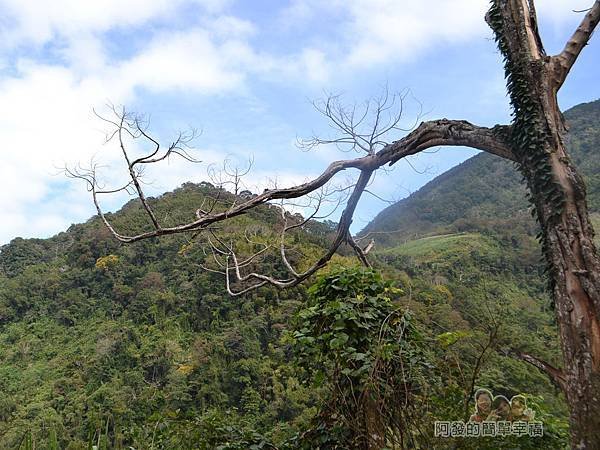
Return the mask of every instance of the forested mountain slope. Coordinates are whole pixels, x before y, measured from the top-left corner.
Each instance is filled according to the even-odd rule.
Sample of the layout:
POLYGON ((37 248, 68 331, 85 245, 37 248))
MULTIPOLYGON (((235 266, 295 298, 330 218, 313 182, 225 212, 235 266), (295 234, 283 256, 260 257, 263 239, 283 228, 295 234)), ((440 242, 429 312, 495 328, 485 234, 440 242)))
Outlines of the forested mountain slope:
MULTIPOLYGON (((384 209, 362 232, 378 232, 376 239, 382 246, 426 235, 466 231, 489 230, 531 234, 535 228, 525 197, 525 188, 519 181, 521 177, 512 163, 486 153, 481 153, 444 173, 407 198, 384 209)), ((588 188, 588 203, 592 212, 600 213, 600 100, 575 106, 564 113, 570 127, 568 145, 572 159, 583 175, 588 188)), ((443 158, 443 151, 439 156, 443 158)))
MULTIPOLYGON (((123 246, 114 240, 96 217, 49 239, 15 239, 0 250, 0 448, 17 448, 30 442, 41 448, 87 449, 93 444, 105 448, 297 448, 298 437, 314 423, 328 379, 315 382, 296 358, 294 332, 298 326, 298 313, 308 300, 306 285, 281 292, 268 287, 235 299, 226 294, 222 277, 199 267, 212 257, 203 251, 202 237, 175 236, 123 246)), ((567 441, 565 405, 561 396, 542 373, 511 356, 515 351, 529 352, 560 366, 560 354, 550 301, 544 290, 534 226, 526 206, 516 172, 510 165, 486 155, 479 155, 437 178, 408 199, 383 211, 367 230, 400 232, 376 234, 375 266, 397 287, 388 294, 396 307, 409 312, 421 336, 422 356, 427 362, 428 374, 417 391, 420 414, 410 431, 431 442, 423 448, 447 448, 452 442, 433 439, 433 420, 462 420, 472 409, 472 389, 482 386, 507 396, 527 393, 546 429, 544 441, 473 441, 474 448, 560 448, 567 441)), ((600 184, 600 101, 575 107, 566 113, 572 128, 572 155, 587 177, 591 209, 600 210, 600 184)), ((187 184, 152 201, 159 215, 172 224, 190 217, 206 197, 236 200, 232 195, 208 185, 187 184)), ((219 232, 241 242, 251 233, 251 245, 271 239, 281 211, 265 207, 240 217, 219 232)), ((291 236, 296 250, 289 255, 300 267, 304 258, 317 255, 332 233, 327 224, 313 223, 291 236)), ((118 228, 136 231, 147 225, 143 209, 133 201, 111 217, 118 228)), ((260 263, 263 270, 275 272, 283 270, 275 258, 265 257, 260 263)), ((353 261, 337 255, 335 264, 354 265, 353 261)))
MULTIPOLYGON (((191 236, 171 237, 124 246, 115 241, 96 217, 50 239, 15 239, 0 252, 0 448, 17 448, 27 435, 44 448, 54 438, 62 448, 88 448, 89 441, 111 447, 149 448, 151 441, 158 448, 194 448, 213 439, 232 439, 247 428, 273 428, 279 421, 291 429, 314 400, 288 371, 285 347, 278 343, 287 320, 305 296, 303 287, 281 291, 266 289, 237 299, 227 296, 222 276, 202 270, 198 265, 210 257, 191 236), (172 421, 167 428, 160 420, 172 421), (236 426, 243 416, 245 425, 236 426), (191 433, 199 433, 196 441, 191 433)), ((230 201, 234 197, 207 184, 189 184, 151 201, 165 220, 177 221, 189 216, 207 196, 230 201)), ((257 242, 268 237, 281 212, 267 206, 245 215, 227 227, 225 235, 243 241, 245 232, 251 230, 257 242)), ((145 214, 139 204, 131 202, 111 217, 118 228, 133 231, 147 225, 145 214)), ((309 253, 319 249, 330 229, 314 222, 302 234, 301 249, 309 253)), ((268 259, 262 262, 264 270, 276 271, 282 269, 268 259)))

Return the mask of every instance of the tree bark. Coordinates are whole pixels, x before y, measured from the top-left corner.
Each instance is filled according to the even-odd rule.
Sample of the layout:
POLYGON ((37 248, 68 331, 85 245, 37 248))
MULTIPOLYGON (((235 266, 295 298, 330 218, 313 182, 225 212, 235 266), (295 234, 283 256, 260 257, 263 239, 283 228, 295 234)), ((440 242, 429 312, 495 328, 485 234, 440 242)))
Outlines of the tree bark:
MULTIPOLYGON (((600 272, 600 263, 593 241, 594 234, 589 219, 585 197, 585 187, 574 167, 568 163, 563 145, 558 145, 552 157, 555 174, 559 179, 567 197, 564 209, 559 221, 550 221, 545 231, 546 239, 549 243, 547 257, 552 265, 554 282, 553 296, 558 322, 564 363, 565 395, 570 408, 570 423, 573 449, 600 449, 600 283, 598 279, 600 272)), ((540 201, 542 210, 548 211, 550 206, 540 201)))
POLYGON ((367 450, 380 450, 386 447, 385 437, 386 433, 385 426, 382 422, 382 416, 379 410, 376 400, 370 396, 366 391, 364 403, 362 407, 364 414, 365 432, 367 433, 365 446, 367 450))
POLYGON ((551 151, 549 158, 554 175, 566 197, 559 219, 552 218, 553 206, 543 195, 535 194, 538 215, 543 227, 544 239, 547 244, 546 255, 552 280, 552 290, 564 361, 564 392, 570 408, 570 423, 573 449, 600 449, 600 260, 593 241, 594 231, 590 222, 586 200, 586 190, 582 179, 568 157, 562 138, 563 122, 557 107, 551 98, 545 98, 544 105, 554 119, 550 124, 558 139, 550 138, 547 144, 551 151))
POLYGON ((557 93, 578 53, 587 41, 599 18, 600 6, 597 1, 561 54, 553 57, 546 56, 538 32, 533 2, 526 0, 494 0, 487 19, 495 34, 498 45, 504 57, 508 89, 514 112, 514 119, 511 131, 513 150, 528 186, 537 219, 541 227, 540 238, 548 272, 558 324, 565 369, 559 374, 569 407, 572 447, 578 449, 600 449, 600 260, 593 241, 594 233, 588 214, 585 184, 571 161, 565 147, 566 127, 557 103, 557 93))

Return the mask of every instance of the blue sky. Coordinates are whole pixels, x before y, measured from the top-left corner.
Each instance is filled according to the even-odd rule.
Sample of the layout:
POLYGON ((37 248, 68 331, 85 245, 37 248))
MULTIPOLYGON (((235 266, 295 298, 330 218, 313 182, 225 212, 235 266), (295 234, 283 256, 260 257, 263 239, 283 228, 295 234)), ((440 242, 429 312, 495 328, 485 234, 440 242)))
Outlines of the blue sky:
MULTIPOLYGON (((509 114, 500 61, 484 19, 487 0, 329 0, 254 1, 216 0, 136 0, 56 1, 0 0, 0 181, 0 245, 15 237, 48 237, 90 217, 94 211, 84 185, 64 179, 56 167, 95 160, 108 166, 103 175, 107 183, 117 183, 124 175, 115 146, 103 143, 107 127, 92 114, 92 108, 105 112, 107 102, 150 115, 152 132, 166 143, 177 131, 192 126, 203 131, 193 144, 195 156, 204 163, 192 165, 174 161, 148 173, 152 196, 191 180, 197 182, 207 179, 207 166, 229 159, 242 165, 251 156, 255 164, 246 186, 255 192, 276 182, 279 186, 294 184, 318 174, 331 160, 353 156, 323 147, 306 154, 295 147, 296 138, 332 134, 325 121, 310 104, 330 92, 342 94, 347 104, 378 95, 386 85, 393 92, 411 90, 405 99, 404 124, 409 126, 422 108, 424 120, 444 117, 469 120, 482 126, 508 122, 509 114)), ((391 174, 379 174, 370 189, 387 200, 398 200, 476 152, 466 149, 446 148, 397 166, 391 174)), ((548 53, 557 53, 583 16, 572 11, 590 7, 592 0, 537 0, 541 31, 548 53)), ((562 108, 600 98, 600 44, 596 35, 579 60, 559 95, 562 108)), ((388 204, 368 195, 362 200, 352 229, 359 230, 388 204)), ((104 202, 108 210, 118 208, 126 199, 117 196, 104 202)))

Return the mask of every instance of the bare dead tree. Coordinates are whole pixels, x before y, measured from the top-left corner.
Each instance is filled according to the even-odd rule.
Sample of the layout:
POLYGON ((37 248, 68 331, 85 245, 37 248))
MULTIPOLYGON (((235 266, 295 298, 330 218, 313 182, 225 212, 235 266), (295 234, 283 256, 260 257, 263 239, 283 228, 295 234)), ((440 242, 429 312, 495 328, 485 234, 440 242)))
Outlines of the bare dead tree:
POLYGON ((173 234, 209 230, 213 225, 239 216, 254 208, 284 199, 297 199, 323 188, 342 172, 352 170, 357 172, 357 178, 348 194, 334 237, 328 249, 308 268, 301 272, 286 264, 289 276, 280 279, 268 274, 244 270, 256 256, 242 259, 236 255, 235 246, 222 240, 214 242, 215 259, 220 259, 229 291, 234 296, 267 284, 282 288, 296 285, 309 277, 326 264, 342 244, 349 244, 362 261, 366 261, 365 253, 350 233, 349 228, 358 202, 376 171, 423 151, 440 146, 468 146, 516 162, 525 179, 541 232, 539 236, 547 264, 561 341, 565 369, 552 368, 537 358, 529 358, 537 367, 560 380, 571 411, 572 446, 579 449, 600 449, 600 326, 600 259, 593 241, 594 233, 588 215, 585 187, 565 148, 566 125, 558 106, 557 94, 600 20, 600 0, 595 0, 561 52, 552 56, 546 54, 539 34, 533 0, 492 0, 486 19, 493 31, 504 61, 508 92, 514 114, 512 123, 491 128, 478 126, 466 121, 443 119, 423 122, 403 138, 391 141, 390 136, 401 131, 399 124, 402 96, 387 96, 361 107, 344 108, 336 96, 316 104, 337 134, 332 139, 314 138, 301 142, 306 148, 329 143, 363 155, 355 158, 332 162, 318 177, 293 187, 267 189, 263 193, 236 203, 226 208, 198 208, 195 220, 175 226, 160 225, 140 185, 141 166, 176 155, 192 160, 182 149, 183 137, 161 153, 159 145, 136 120, 124 113, 111 122, 120 141, 124 134, 156 144, 153 152, 132 161, 123 145, 121 149, 130 174, 130 182, 120 189, 133 189, 148 215, 151 229, 138 234, 128 235, 114 229, 101 209, 98 200, 98 195, 118 191, 102 189, 98 184, 95 171, 72 170, 69 175, 86 180, 99 215, 115 238, 124 243, 173 234), (243 288, 236 291, 231 290, 231 279, 243 288))

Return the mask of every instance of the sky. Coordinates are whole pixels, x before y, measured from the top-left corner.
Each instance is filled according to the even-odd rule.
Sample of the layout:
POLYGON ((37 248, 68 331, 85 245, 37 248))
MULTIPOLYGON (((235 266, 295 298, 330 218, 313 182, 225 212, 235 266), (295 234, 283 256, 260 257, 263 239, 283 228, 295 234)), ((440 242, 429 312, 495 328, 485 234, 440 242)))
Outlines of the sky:
MULTIPOLYGON (((299 137, 335 137, 335 132, 312 104, 331 95, 340 95, 342 103, 359 105, 385 91, 404 94, 402 127, 408 129, 417 121, 440 118, 465 119, 482 126, 509 122, 510 116, 499 55, 483 17, 487 8, 487 0, 287 0, 151 0, 55 0, 51 2, 28 0, 0 0, 0 246, 17 237, 49 237, 94 215, 91 198, 83 183, 65 177, 61 167, 97 163, 105 186, 115 186, 127 175, 115 141, 105 142, 111 128, 94 114, 110 115, 110 105, 145 116, 152 136, 167 145, 183 130, 199 130, 190 151, 202 163, 192 164, 172 159, 146 173, 148 195, 157 195, 185 183, 209 180, 210 168, 221 167, 224 160, 241 167, 253 160, 252 170, 244 181, 246 188, 256 193, 269 186, 285 187, 318 175, 332 160, 358 156, 327 145, 305 152, 295 145, 299 137)), ((444 148, 397 165, 391 173, 379 173, 359 204, 352 230, 361 230, 383 207, 410 194, 439 174, 477 153, 465 148, 444 148)), ((548 54, 558 53, 584 14, 575 11, 590 7, 593 0, 536 0, 541 33, 548 54)), ((563 109, 600 98, 600 43, 595 35, 572 71, 558 98, 563 109)), ((116 210, 128 199, 118 195, 102 201, 106 210, 116 210)), ((129 143, 132 154, 149 149, 140 141, 129 143)), ((388 136, 391 141, 403 133, 388 136)))

